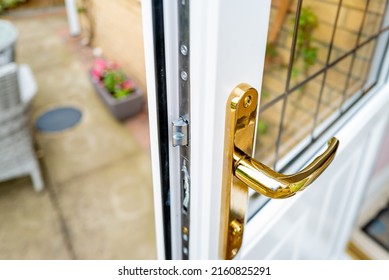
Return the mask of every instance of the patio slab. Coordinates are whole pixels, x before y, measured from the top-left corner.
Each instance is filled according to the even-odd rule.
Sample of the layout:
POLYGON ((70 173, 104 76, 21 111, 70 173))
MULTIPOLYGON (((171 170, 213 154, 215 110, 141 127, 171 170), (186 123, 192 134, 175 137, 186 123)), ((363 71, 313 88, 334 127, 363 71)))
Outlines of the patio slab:
POLYGON ((19 9, 16 16, 8 14, 6 19, 11 20, 20 32, 16 52, 17 62, 28 64, 32 69, 38 85, 38 93, 31 106, 31 128, 35 135, 35 141, 42 154, 41 162, 46 184, 43 193, 35 193, 28 177, 0 183, 0 259, 152 259, 156 257, 151 174, 151 165, 149 151, 147 114, 143 113, 125 123, 120 123, 113 118, 95 93, 88 76, 88 70, 91 65, 91 50, 80 45, 77 38, 73 38, 68 34, 66 15, 63 9, 56 9, 23 17, 23 12, 19 9), (35 130, 34 122, 43 112, 60 106, 73 106, 81 110, 83 114, 81 121, 75 127, 56 133, 43 133, 35 130))
POLYGON ((63 212, 65 221, 69 228, 69 232, 77 259, 153 259, 156 255, 154 239, 153 208, 153 198, 149 173, 146 168, 142 169, 138 166, 147 166, 149 158, 144 156, 135 159, 129 156, 116 164, 102 168, 99 173, 93 173, 59 186, 58 193, 59 205, 63 212))
POLYGON ((71 255, 66 245, 66 241, 62 232, 60 220, 49 194, 47 191, 37 194, 33 189, 30 179, 27 176, 0 184, 0 259, 70 259, 71 255))

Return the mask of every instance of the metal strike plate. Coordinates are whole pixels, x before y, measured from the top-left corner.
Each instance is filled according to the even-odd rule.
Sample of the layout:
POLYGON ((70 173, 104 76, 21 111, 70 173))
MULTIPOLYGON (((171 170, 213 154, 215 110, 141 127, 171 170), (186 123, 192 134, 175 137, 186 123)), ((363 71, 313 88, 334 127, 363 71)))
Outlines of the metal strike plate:
POLYGON ((222 191, 223 195, 222 200, 221 231, 224 235, 221 246, 221 255, 226 259, 233 259, 237 254, 241 246, 243 237, 248 196, 248 186, 234 176, 234 148, 236 147, 250 156, 253 150, 255 129, 257 112, 258 95, 257 91, 248 84, 242 83, 237 86, 232 92, 228 100, 226 111, 226 124, 224 150, 225 157, 223 164, 223 180, 222 191))
POLYGON ((180 118, 176 120, 171 124, 173 124, 172 143, 174 147, 177 146, 184 146, 188 145, 188 122, 184 119, 181 116, 180 118))

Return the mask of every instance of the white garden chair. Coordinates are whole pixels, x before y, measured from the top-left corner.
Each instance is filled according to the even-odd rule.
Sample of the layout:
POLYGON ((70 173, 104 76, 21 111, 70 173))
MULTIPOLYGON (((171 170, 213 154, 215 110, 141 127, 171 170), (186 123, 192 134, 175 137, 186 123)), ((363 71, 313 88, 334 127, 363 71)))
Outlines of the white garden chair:
POLYGON ((0 67, 0 181, 2 181, 25 175, 30 175, 32 180, 35 191, 41 191, 44 186, 38 162, 33 148, 32 139, 28 125, 28 108, 37 91, 37 86, 30 68, 26 65, 18 65, 14 63, 10 63, 0 67))

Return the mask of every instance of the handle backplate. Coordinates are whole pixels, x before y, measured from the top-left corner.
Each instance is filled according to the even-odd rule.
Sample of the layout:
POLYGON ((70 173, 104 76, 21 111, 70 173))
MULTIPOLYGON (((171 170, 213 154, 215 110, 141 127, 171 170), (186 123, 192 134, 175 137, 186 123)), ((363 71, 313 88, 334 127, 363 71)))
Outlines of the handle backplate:
POLYGON ((267 166, 257 161, 251 157, 254 144, 254 138, 257 112, 258 94, 256 90, 247 84, 241 83, 232 91, 227 104, 223 170, 221 230, 225 237, 221 241, 221 254, 226 259, 231 259, 236 256, 242 244, 248 195, 248 187, 263 195, 273 198, 280 199, 290 197, 303 190, 315 180, 330 164, 334 158, 340 142, 335 137, 329 141, 327 150, 316 158, 308 165, 303 169, 295 174, 287 175, 276 172, 267 166))
POLYGON ((258 94, 256 90, 247 84, 241 83, 232 91, 227 104, 225 137, 224 150, 224 154, 225 158, 223 168, 223 194, 221 223, 222 231, 227 233, 220 247, 222 251, 221 254, 225 259, 232 259, 238 252, 242 242, 245 221, 245 217, 248 195, 248 186, 234 176, 234 147, 236 146, 245 153, 251 155, 253 147, 256 121, 258 98, 258 94))

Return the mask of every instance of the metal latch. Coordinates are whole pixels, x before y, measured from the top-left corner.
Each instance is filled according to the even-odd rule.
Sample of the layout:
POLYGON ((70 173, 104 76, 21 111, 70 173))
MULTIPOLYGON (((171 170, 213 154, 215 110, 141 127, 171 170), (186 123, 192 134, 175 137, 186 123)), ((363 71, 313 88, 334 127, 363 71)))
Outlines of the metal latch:
POLYGON ((180 117, 180 118, 172 122, 173 128, 172 139, 172 143, 174 147, 177 146, 187 146, 188 144, 188 122, 182 117, 180 117))

